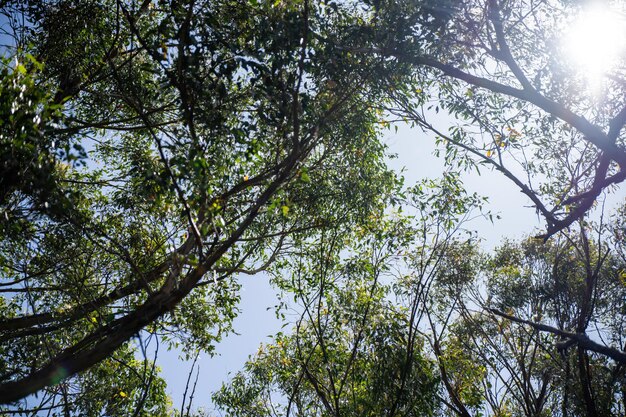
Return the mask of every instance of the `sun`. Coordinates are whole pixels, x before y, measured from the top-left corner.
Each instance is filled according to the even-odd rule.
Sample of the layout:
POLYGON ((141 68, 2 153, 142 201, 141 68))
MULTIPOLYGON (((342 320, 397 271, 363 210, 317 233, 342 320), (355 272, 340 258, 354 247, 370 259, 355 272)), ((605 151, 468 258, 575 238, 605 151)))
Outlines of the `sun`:
POLYGON ((577 72, 581 73, 587 81, 591 89, 597 91, 601 86, 605 74, 615 67, 626 51, 626 20, 623 15, 609 8, 605 2, 596 2, 581 10, 567 26, 564 32, 563 45, 567 59, 577 72))

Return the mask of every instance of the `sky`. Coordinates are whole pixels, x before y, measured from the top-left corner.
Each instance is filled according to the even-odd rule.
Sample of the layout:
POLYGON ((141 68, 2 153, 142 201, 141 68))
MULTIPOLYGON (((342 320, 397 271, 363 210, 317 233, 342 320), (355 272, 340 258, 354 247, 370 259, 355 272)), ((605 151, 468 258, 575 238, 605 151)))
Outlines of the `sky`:
MULTIPOLYGON (((219 389, 222 384, 243 367, 248 357, 256 352, 260 344, 270 342, 272 335, 282 330, 282 322, 276 319, 273 308, 277 301, 276 292, 269 283, 267 275, 259 274, 255 276, 239 276, 242 287, 240 307, 241 312, 234 322, 234 328, 237 333, 229 336, 218 345, 215 357, 201 356, 198 362, 200 368, 193 407, 204 407, 213 412, 210 394, 219 389)), ((494 247, 504 238, 520 238, 539 229, 541 222, 527 198, 516 189, 512 183, 499 173, 483 170, 481 176, 474 173, 464 175, 463 179, 469 193, 476 192, 489 198, 489 209, 495 214, 499 214, 502 218, 493 223, 485 219, 476 220, 470 226, 476 228, 483 239, 482 245, 486 250, 494 247)), ((412 129, 406 125, 398 125, 397 134, 393 127, 384 135, 384 142, 389 146, 389 152, 398 156, 388 160, 390 167, 398 172, 403 171, 405 185, 409 186, 424 178, 439 178, 444 170, 443 160, 433 155, 435 148, 433 134, 427 134, 418 129, 412 129)), ((159 352, 159 365, 168 384, 168 392, 176 408, 180 408, 191 363, 180 360, 176 351, 159 352)), ((446 123, 445 118, 439 122, 446 123)))

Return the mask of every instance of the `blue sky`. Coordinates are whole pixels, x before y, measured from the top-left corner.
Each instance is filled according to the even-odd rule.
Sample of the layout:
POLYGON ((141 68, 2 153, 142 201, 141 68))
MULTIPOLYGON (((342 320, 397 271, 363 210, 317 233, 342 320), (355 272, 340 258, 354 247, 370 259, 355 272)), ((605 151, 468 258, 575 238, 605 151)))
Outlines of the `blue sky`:
MULTIPOLYGON (((270 285, 265 274, 254 276, 240 276, 242 287, 240 308, 241 313, 234 322, 235 334, 231 335, 218 345, 214 357, 202 356, 198 362, 200 369, 193 407, 205 407, 212 411, 211 393, 220 388, 222 382, 228 380, 230 373, 234 374, 242 368, 248 357, 257 351, 260 343, 269 342, 271 335, 281 330, 282 323, 276 319, 273 308, 277 301, 275 290, 270 285)), ((518 238, 538 230, 541 223, 528 199, 516 189, 510 181, 498 173, 484 170, 480 176, 475 173, 466 174, 463 179, 468 190, 489 197, 489 210, 500 215, 502 219, 492 222, 484 219, 476 220, 471 226, 479 231, 486 249, 493 248, 505 237, 518 238)), ((411 185, 424 178, 438 178, 444 170, 443 161, 433 155, 435 148, 433 135, 400 124, 397 134, 392 127, 385 135, 385 142, 389 147, 390 153, 396 153, 397 157, 389 161, 390 166, 397 171, 404 169, 405 185, 411 185)), ((192 363, 179 360, 177 352, 159 352, 159 364, 168 383, 168 391, 175 406, 179 409, 188 375, 192 363)))

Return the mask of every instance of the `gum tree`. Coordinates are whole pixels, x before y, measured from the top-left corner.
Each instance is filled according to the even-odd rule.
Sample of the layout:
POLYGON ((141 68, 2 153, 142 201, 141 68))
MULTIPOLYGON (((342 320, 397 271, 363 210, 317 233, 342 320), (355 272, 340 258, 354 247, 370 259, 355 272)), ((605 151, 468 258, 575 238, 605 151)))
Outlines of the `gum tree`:
POLYGON ((619 2, 591 3, 550 0, 531 1, 469 0, 456 2, 423 0, 419 1, 359 1, 369 15, 360 29, 363 36, 360 45, 343 45, 340 49, 356 54, 385 57, 413 68, 414 83, 396 85, 388 78, 389 89, 396 98, 385 108, 398 117, 435 134, 447 161, 471 169, 498 171, 509 179, 528 199, 547 224, 547 231, 541 236, 546 239, 571 225, 592 208, 603 192, 612 190, 626 178, 626 155, 624 129, 626 114, 624 69, 626 65, 619 41, 624 38, 623 4, 619 2), (594 40, 599 32, 612 34, 594 44, 580 42, 572 46, 568 40, 574 30, 582 31, 594 40), (443 122, 434 115, 439 112, 448 113, 456 120, 443 122), (588 54, 590 59, 572 57, 572 47, 588 54), (593 18, 600 13, 604 20, 593 18))
POLYGON ((280 311, 287 322, 297 312, 290 334, 278 333, 271 344, 263 345, 238 373, 215 394, 212 400, 229 415, 238 416, 344 416, 380 415, 385 416, 433 416, 450 406, 441 383, 444 373, 433 355, 432 341, 425 325, 428 302, 437 274, 449 266, 443 260, 458 247, 472 248, 473 235, 464 230, 464 223, 479 212, 473 210, 484 202, 480 197, 465 193, 456 175, 449 173, 439 181, 425 181, 410 189, 394 213, 374 217, 348 237, 329 233, 318 241, 304 242, 299 250, 303 255, 273 269, 275 283, 285 292, 280 311))
MULTIPOLYGON (((14 29, 10 61, 4 62, 2 83, 13 95, 2 95, 4 114, 19 111, 3 128, 24 133, 24 138, 2 133, 3 167, 13 171, 2 179, 2 273, 0 402, 10 403, 43 389, 55 399, 49 404, 80 413, 83 408, 71 409, 89 385, 72 385, 81 373, 127 349, 137 349, 150 334, 191 354, 197 350, 209 351, 231 327, 238 298, 236 274, 263 271, 297 240, 314 238, 322 229, 344 230, 382 209, 395 179, 382 162, 384 150, 377 138, 376 116, 369 103, 381 94, 376 76, 387 64, 378 59, 364 60, 336 54, 317 39, 324 37, 348 37, 341 28, 355 17, 348 8, 332 8, 309 2, 234 2, 226 1, 122 2, 117 1, 3 3, 3 12, 14 29)), ((141 400, 142 394, 123 387, 126 397, 141 400)))

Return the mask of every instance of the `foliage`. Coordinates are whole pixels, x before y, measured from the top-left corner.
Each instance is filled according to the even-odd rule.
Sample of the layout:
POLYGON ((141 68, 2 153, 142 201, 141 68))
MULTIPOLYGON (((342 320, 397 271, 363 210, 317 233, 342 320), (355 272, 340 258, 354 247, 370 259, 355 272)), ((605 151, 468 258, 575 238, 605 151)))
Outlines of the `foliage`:
POLYGON ((12 61, 4 57, 0 63, 0 111, 4 116, 0 124, 1 161, 0 182, 0 200, 2 204, 2 213, 0 224, 2 235, 17 239, 32 232, 35 227, 29 222, 29 218, 36 218, 46 212, 49 216, 62 217, 72 206, 72 202, 76 197, 73 193, 63 192, 60 182, 64 179, 69 164, 78 162, 83 155, 81 147, 53 134, 51 128, 60 118, 60 106, 54 102, 45 89, 35 83, 42 70, 42 65, 31 55, 24 55, 22 63, 17 57, 12 61), (30 200, 28 205, 22 204, 26 199, 30 200))
MULTIPOLYGON (((562 44, 568 26, 578 13, 585 13, 587 3, 557 0, 529 1, 469 0, 452 3, 408 0, 399 2, 363 1, 370 15, 363 32, 377 34, 366 38, 353 52, 388 57, 413 68, 414 83, 395 85, 392 79, 388 84, 395 101, 389 106, 392 113, 435 134, 446 162, 470 169, 492 169, 500 172, 524 193, 547 222, 546 239, 571 225, 583 214, 590 210, 602 192, 626 179, 626 154, 623 128, 626 121, 626 107, 623 100, 625 85, 623 75, 626 63, 623 52, 611 68, 606 68, 599 80, 589 80, 582 69, 571 63, 562 44), (457 120, 445 127, 436 114, 444 110, 457 120), (593 82, 600 86, 596 91, 592 87, 593 82)), ((624 12, 621 2, 608 2, 605 6, 617 15, 624 12)))
POLYGON ((454 236, 461 236, 463 224, 482 201, 478 196, 467 194, 454 174, 448 173, 440 181, 426 180, 408 190, 399 207, 411 208, 411 215, 400 212, 374 217, 352 235, 327 234, 317 241, 305 242, 300 249, 301 256, 274 269, 274 280, 283 290, 285 298, 282 310, 297 311, 299 317, 291 334, 277 333, 274 343, 261 346, 258 352, 233 379, 214 395, 214 401, 229 415, 297 415, 301 416, 352 415, 422 416, 435 415, 441 410, 439 376, 421 328, 425 302, 437 272, 447 268, 442 259, 457 248, 470 246, 469 241, 452 242, 454 236))
POLYGON ((238 374, 214 396, 214 400, 230 415, 239 416, 287 415, 289 409, 293 415, 305 416, 348 415, 387 415, 420 416, 433 415, 437 382, 431 363, 423 356, 421 342, 414 343, 412 350, 407 351, 408 323, 403 315, 394 309, 392 304, 383 300, 384 289, 372 290, 371 283, 353 283, 344 289, 334 291, 326 297, 328 305, 319 310, 320 317, 312 317, 322 323, 303 320, 294 334, 289 336, 278 336, 272 344, 261 346, 258 353, 247 363, 244 372, 238 374))
POLYGON ((601 195, 626 179, 623 56, 602 81, 600 95, 590 93, 585 77, 569 64, 556 39, 582 6, 573 1, 434 0, 268 1, 200 0, 30 0, 0 3, 5 42, 0 68, 0 399, 10 413, 25 408, 66 415, 163 415, 171 412, 147 342, 155 338, 189 358, 201 351, 210 352, 231 329, 240 295, 236 275, 269 271, 282 296, 278 317, 294 302, 302 314, 292 334, 276 336, 214 399, 234 415, 296 412, 302 415, 567 415, 619 415, 624 413, 624 208, 607 224, 594 224, 586 217, 601 195), (506 242, 492 254, 484 254, 466 224, 486 202, 463 189, 459 170, 498 170, 523 192, 548 225, 541 242, 506 242), (389 126, 390 115, 434 133, 448 168, 440 181, 426 180, 407 189, 386 164, 380 129, 389 126), (440 127, 439 111, 453 117, 452 126, 440 127))
MULTIPOLYGON (((455 293, 453 304, 447 299, 440 303, 442 310, 433 315, 441 322, 440 326, 448 327, 447 336, 440 334, 442 348, 439 361, 448 369, 449 395, 458 397, 465 408, 477 407, 488 415, 533 416, 622 415, 623 363, 615 354, 624 343, 623 318, 624 287, 619 280, 620 271, 624 268, 623 260, 609 253, 605 237, 594 243, 587 239, 586 222, 580 232, 552 240, 547 245, 534 238, 519 242, 506 242, 491 255, 474 258, 476 272, 467 286, 455 293), (459 382, 457 371, 465 379, 459 382), (467 389, 476 390, 468 397, 467 389)), ((601 226, 601 233, 606 233, 609 227, 601 226)))
MULTIPOLYGON (((470 196, 443 194, 437 198, 416 186, 408 200, 424 210, 416 217, 379 218, 346 246, 329 237, 311 244, 309 256, 317 261, 290 264, 277 277, 288 296, 295 294, 300 317, 290 335, 278 334, 272 344, 262 346, 239 373, 214 396, 214 401, 230 415, 396 415, 439 413, 443 415, 544 416, 619 416, 623 411, 624 367, 623 357, 624 285, 620 278, 624 268, 619 247, 610 247, 611 237, 620 226, 621 216, 616 224, 579 223, 580 230, 545 243, 533 237, 519 242, 506 241, 489 255, 481 251, 472 240, 458 240, 461 223, 446 226, 447 216, 438 212, 442 200, 468 207, 475 203, 470 196), (433 387, 435 395, 429 409, 413 403, 404 408, 389 407, 398 386, 408 390, 412 379, 393 371, 404 366, 408 351, 418 346, 414 359, 426 360, 436 383, 433 387), (369 340, 374 334, 383 334, 385 349, 369 340), (350 380, 367 381, 363 391, 351 391, 362 386, 350 380), (594 242, 588 237, 592 227, 600 238, 594 242), (383 381, 383 393, 377 393, 378 381, 383 381), (418 231, 427 223, 425 236, 418 231)), ((417 385, 415 395, 431 392, 425 385, 417 385)), ((433 187, 435 196, 443 185, 439 182, 433 187)))
MULTIPOLYGON (((142 329, 155 333, 171 347, 179 346, 186 356, 199 350, 210 351, 231 328, 239 295, 234 274, 259 272, 283 257, 292 243, 316 237, 323 229, 344 230, 383 210, 398 179, 383 165, 384 147, 377 138, 377 117, 370 103, 383 95, 375 74, 390 65, 377 59, 365 60, 340 55, 318 39, 344 36, 343 26, 356 18, 348 9, 301 2, 157 2, 67 1, 3 3, 3 13, 15 26, 24 21, 6 54, 29 66, 3 67, 3 114, 16 113, 3 124, 3 160, 16 164, 3 164, 3 228, 12 233, 2 233, 2 291, 6 295, 0 311, 2 338, 0 401, 11 402, 43 389, 49 395, 62 395, 55 386, 60 374, 74 383, 90 380, 89 374, 76 376, 108 359, 133 338, 140 342, 147 336, 142 329)), ((81 407, 70 410, 77 414, 88 412, 81 407)))
POLYGON ((369 240, 368 234, 346 249, 355 255, 340 260, 336 249, 329 253, 328 249, 333 245, 332 239, 310 248, 320 261, 293 271, 292 282, 299 288, 292 290, 302 298, 297 308, 302 313, 291 335, 278 334, 272 344, 260 346, 258 353, 246 365, 244 371, 238 374, 214 396, 214 401, 230 415, 236 416, 297 415, 301 416, 360 415, 391 415, 416 416, 433 415, 436 403, 435 396, 437 381, 432 364, 423 354, 423 340, 415 336, 407 312, 390 301, 390 287, 382 283, 389 272, 385 260, 389 258, 396 244, 394 233, 407 226, 385 222, 385 226, 375 228, 376 240, 369 240), (319 286, 315 293, 302 287, 319 286))
MULTIPOLYGON (((59 368, 57 379, 59 384, 9 411, 18 415, 40 415, 44 414, 54 416, 78 415, 91 416, 127 416, 131 415, 144 416, 170 416, 170 403, 166 391, 166 382, 158 376, 158 370, 152 360, 138 360, 134 349, 128 344, 113 353, 110 357, 96 365, 88 372, 81 374, 75 378, 64 380, 63 368, 59 368)), ((24 346, 25 351, 32 348, 24 346)))

